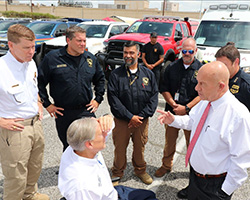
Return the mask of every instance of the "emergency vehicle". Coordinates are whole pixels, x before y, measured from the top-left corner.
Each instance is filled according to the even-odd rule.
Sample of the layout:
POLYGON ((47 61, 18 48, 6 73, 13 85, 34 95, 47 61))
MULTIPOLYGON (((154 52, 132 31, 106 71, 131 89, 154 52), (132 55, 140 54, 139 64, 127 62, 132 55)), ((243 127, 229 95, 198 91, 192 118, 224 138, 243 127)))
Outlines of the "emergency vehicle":
MULTIPOLYGON (((164 50, 164 63, 161 72, 162 75, 169 64, 177 59, 180 52, 183 40, 192 35, 192 30, 188 18, 186 18, 183 20, 178 17, 166 16, 145 16, 144 18, 136 21, 122 34, 114 36, 105 41, 104 44, 106 47, 106 52, 102 53, 98 53, 96 56, 103 68, 106 78, 108 78, 112 70, 121 66, 124 64, 123 55, 123 46, 125 42, 130 41, 134 41, 140 45, 140 50, 147 43, 150 41, 150 33, 157 32, 158 36, 157 42, 161 44, 164 50)), ((142 62, 141 57, 140 57, 138 62, 142 62)))
POLYGON ((217 5, 210 5, 209 8, 203 16, 200 23, 195 35, 196 42, 198 47, 203 54, 203 61, 214 61, 216 52, 223 46, 227 44, 227 42, 234 42, 236 46, 240 53, 241 57, 240 66, 248 73, 250 73, 250 17, 250 5, 244 4, 221 4, 217 5))

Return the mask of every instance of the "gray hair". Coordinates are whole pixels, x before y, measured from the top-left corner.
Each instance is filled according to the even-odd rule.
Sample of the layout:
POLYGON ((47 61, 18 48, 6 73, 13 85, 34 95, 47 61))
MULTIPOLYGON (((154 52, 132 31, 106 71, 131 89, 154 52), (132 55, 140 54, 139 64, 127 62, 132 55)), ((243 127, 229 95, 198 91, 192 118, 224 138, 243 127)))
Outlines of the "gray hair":
POLYGON ((96 128, 98 124, 97 120, 94 118, 86 117, 88 118, 83 118, 76 120, 73 122, 72 122, 67 131, 67 141, 70 146, 75 150, 77 151, 81 151, 85 150, 85 142, 88 141, 92 140, 95 138, 96 128))
POLYGON ((66 29, 66 40, 68 37, 71 41, 75 36, 75 33, 85 33, 86 35, 86 30, 82 28, 79 26, 72 26, 66 29))

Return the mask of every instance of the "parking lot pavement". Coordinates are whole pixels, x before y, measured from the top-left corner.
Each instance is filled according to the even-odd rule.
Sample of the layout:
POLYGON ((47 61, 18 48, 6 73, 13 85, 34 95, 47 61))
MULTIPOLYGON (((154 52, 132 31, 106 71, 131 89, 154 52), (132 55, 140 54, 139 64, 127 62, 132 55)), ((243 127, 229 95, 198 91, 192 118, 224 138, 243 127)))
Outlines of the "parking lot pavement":
MULTIPOLYGON (((188 168, 186 168, 184 163, 186 147, 185 146, 185 140, 182 132, 180 132, 177 145, 177 153, 175 154, 173 171, 162 178, 154 178, 154 182, 150 185, 144 185, 139 179, 133 175, 133 167, 131 162, 132 148, 132 142, 130 142, 127 152, 128 164, 124 176, 121 180, 120 184, 137 188, 150 189, 156 192, 158 200, 173 200, 177 199, 176 194, 177 192, 188 184, 188 168)), ((45 116, 44 117, 43 124, 45 135, 45 149, 44 162, 42 172, 38 182, 39 192, 48 194, 52 200, 58 200, 62 197, 57 187, 57 177, 56 172, 59 168, 60 159, 62 152, 62 146, 57 136, 54 120, 50 117, 46 111, 44 111, 45 116)), ((147 163, 147 172, 153 176, 153 175, 157 168, 161 166, 162 153, 165 141, 164 134, 164 126, 157 121, 158 114, 156 114, 150 119, 149 132, 149 139, 145 151, 145 159, 147 163)), ((250 200, 250 183, 249 178, 244 185, 238 190, 235 193, 232 200, 250 200)), ((114 150, 111 136, 109 136, 106 149, 102 151, 106 164, 109 169, 112 167, 113 157, 113 150, 114 150)), ((97 117, 98 117, 106 113, 110 113, 106 98, 97 111, 97 117)), ((3 189, 3 176, 0 172, 0 199, 2 199, 3 189)), ((159 109, 164 109, 164 101, 159 94, 159 109)))

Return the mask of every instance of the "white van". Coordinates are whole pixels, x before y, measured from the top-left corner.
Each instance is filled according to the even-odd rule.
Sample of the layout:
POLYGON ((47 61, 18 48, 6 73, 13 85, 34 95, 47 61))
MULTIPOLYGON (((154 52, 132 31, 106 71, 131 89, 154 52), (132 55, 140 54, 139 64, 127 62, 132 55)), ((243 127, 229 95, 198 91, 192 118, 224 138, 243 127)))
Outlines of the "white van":
POLYGON ((203 60, 208 61, 214 61, 215 59, 214 55, 220 47, 224 46, 228 42, 234 42, 236 46, 240 52, 241 56, 241 60, 240 65, 247 73, 250 73, 250 10, 250 5, 244 4, 222 4, 218 5, 210 5, 209 8, 203 16, 200 23, 198 28, 194 37, 196 40, 198 48, 202 51, 203 55, 203 60))

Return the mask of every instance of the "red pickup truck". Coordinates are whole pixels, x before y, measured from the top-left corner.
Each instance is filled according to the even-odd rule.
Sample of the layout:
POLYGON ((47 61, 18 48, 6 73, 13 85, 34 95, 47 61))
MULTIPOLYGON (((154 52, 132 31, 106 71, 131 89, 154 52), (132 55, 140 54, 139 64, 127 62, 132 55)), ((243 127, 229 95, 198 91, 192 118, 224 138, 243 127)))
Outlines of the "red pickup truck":
MULTIPOLYGON (((114 36, 108 39, 104 42, 106 47, 106 52, 102 53, 99 53, 96 55, 100 63, 103 67, 107 80, 111 71, 116 68, 121 66, 124 63, 123 58, 123 46, 126 41, 135 41, 139 44, 141 49, 143 45, 144 45, 150 41, 150 32, 157 32, 158 36, 158 42, 163 46, 164 50, 164 61, 163 66, 161 71, 163 72, 167 66, 172 62, 177 59, 180 52, 182 43, 188 36, 192 36, 191 26, 187 18, 182 20, 178 17, 158 16, 147 16, 142 19, 136 21, 122 34, 114 36)), ((140 58, 138 62, 143 62, 140 58)))

